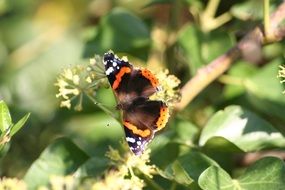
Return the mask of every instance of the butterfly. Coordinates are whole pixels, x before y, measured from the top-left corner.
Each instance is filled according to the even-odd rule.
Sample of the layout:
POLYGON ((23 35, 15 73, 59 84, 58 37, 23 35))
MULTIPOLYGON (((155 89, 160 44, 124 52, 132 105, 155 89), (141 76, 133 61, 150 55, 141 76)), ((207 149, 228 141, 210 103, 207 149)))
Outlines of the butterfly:
POLYGON ((169 109, 165 102, 157 100, 150 100, 149 97, 159 91, 160 85, 158 79, 149 70, 142 68, 135 68, 128 60, 123 58, 121 59, 111 51, 104 54, 103 62, 105 67, 105 73, 116 97, 118 103, 117 107, 122 111, 123 126, 125 133, 125 138, 131 151, 136 155, 141 155, 145 149, 148 143, 150 143, 156 132, 162 129, 166 126, 169 116, 169 109))

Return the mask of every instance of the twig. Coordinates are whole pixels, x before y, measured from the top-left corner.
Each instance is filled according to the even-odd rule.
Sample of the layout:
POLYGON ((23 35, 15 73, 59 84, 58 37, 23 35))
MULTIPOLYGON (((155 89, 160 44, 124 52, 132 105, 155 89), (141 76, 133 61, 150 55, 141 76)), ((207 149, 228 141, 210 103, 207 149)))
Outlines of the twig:
POLYGON ((220 0, 209 0, 206 7, 204 12, 201 13, 200 18, 200 22, 202 31, 206 32, 210 32, 212 30, 217 28, 222 25, 231 20, 232 17, 230 13, 228 12, 226 12, 217 17, 215 16, 219 5, 220 4, 220 0))
POLYGON ((249 153, 245 153, 247 154, 237 156, 237 160, 236 161, 239 166, 248 166, 252 164, 258 160, 264 157, 272 156, 277 157, 283 160, 285 160, 285 151, 279 150, 281 151, 275 150, 273 151, 264 151, 249 153))
MULTIPOLYGON (((261 28, 257 27, 252 31, 247 34, 239 43, 227 52, 214 60, 206 66, 200 69, 195 76, 186 83, 181 90, 182 98, 180 102, 174 107, 178 111, 184 109, 200 92, 212 82, 225 72, 236 60, 242 57, 243 53, 248 51, 248 48, 251 44, 256 43, 262 45, 269 42, 268 40, 265 40, 265 36, 261 28)), ((270 28, 268 36, 270 36, 270 42, 277 42, 285 37, 285 27, 279 26, 281 22, 285 19, 285 0, 279 6, 275 12, 271 15, 270 20, 270 28)))
POLYGON ((270 35, 270 15, 269 17, 270 13, 269 11, 270 5, 270 0, 263 0, 263 13, 264 27, 264 31, 266 38, 270 38, 269 33, 270 35))

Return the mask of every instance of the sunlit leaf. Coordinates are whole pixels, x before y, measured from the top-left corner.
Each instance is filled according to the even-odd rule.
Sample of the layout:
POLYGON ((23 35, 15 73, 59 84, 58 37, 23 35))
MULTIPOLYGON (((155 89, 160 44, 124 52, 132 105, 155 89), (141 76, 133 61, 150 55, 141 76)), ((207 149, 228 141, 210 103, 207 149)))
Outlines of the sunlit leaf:
POLYGON ((277 158, 273 157, 267 157, 258 161, 248 168, 240 177, 236 179, 232 179, 228 173, 221 168, 216 166, 212 166, 207 169, 203 172, 199 178, 199 183, 200 187, 204 190, 230 190, 237 189, 250 190, 254 189, 263 190, 273 189, 276 190, 280 190, 284 189, 285 185, 285 166, 283 161, 277 158))
POLYGON ((264 120, 257 115, 239 106, 230 106, 221 111, 217 112, 209 121, 204 128, 201 134, 199 142, 200 146, 205 146, 211 138, 222 137, 229 141, 239 148, 244 151, 254 151, 262 149, 268 147, 285 147, 285 139, 280 132, 277 131, 274 127, 264 120))
POLYGON ((12 121, 9 110, 6 104, 2 99, 0 102, 0 132, 2 133, 9 129, 9 128, 12 124, 12 121))

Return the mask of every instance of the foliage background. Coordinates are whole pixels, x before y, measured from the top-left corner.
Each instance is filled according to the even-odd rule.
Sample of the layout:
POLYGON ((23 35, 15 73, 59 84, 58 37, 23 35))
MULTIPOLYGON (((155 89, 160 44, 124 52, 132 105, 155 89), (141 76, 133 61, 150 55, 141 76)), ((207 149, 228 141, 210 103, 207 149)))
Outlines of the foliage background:
MULTIPOLYGON (((129 59, 137 65, 144 66, 156 71, 166 67, 182 81, 181 87, 192 77, 197 74, 198 70, 235 45, 247 32, 263 23, 263 4, 258 0, 242 1, 212 0, 208 1, 190 0, 181 1, 154 0, 149 2, 130 0, 88 0, 80 1, 60 0, 20 1, 0 0, 0 98, 8 104, 13 120, 17 121, 27 113, 32 113, 27 123, 11 140, 1 159, 1 176, 23 178, 44 149, 49 145, 54 146, 54 140, 64 135, 63 150, 52 153, 61 157, 66 146, 74 153, 65 158, 74 156, 75 164, 60 167, 64 172, 55 174, 70 175, 85 162, 85 157, 96 161, 91 164, 92 178, 96 179, 108 168, 105 154, 110 145, 116 148, 120 148, 120 141, 124 135, 119 123, 90 102, 83 102, 83 112, 78 112, 59 108, 59 103, 55 96, 57 90, 54 85, 57 76, 63 68, 77 64, 86 63, 96 54, 101 55, 110 49, 121 55, 128 55, 129 59)), ((213 189, 205 178, 218 175, 226 185, 232 184, 229 174, 242 185, 244 169, 249 167, 264 155, 278 156, 284 159, 285 137, 285 122, 284 118, 285 98, 282 92, 284 88, 277 77, 279 66, 284 64, 284 40, 263 46, 253 43, 238 61, 223 75, 205 89, 184 109, 173 116, 166 129, 151 144, 151 162, 161 169, 164 174, 156 175, 153 180, 157 185, 145 184, 149 188, 174 188, 213 189)), ((276 158, 268 158, 273 165, 266 165, 269 160, 261 160, 261 165, 252 165, 263 175, 268 170, 277 171, 279 178, 273 180, 275 186, 242 187, 246 189, 281 189, 285 187, 284 176, 284 162, 276 158)), ((110 89, 100 89, 96 94, 97 101, 110 106, 115 106, 115 100, 110 89)), ((272 0, 269 9, 273 12, 282 1, 272 0)), ((59 162, 42 162, 46 168, 59 162)), ((261 176, 254 176, 258 181, 261 176)))

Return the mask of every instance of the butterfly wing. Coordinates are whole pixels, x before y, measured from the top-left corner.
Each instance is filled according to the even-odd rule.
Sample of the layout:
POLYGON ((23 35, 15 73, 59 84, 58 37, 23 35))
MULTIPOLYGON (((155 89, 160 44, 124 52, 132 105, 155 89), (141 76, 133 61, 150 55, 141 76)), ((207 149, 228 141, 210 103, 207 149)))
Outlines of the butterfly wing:
POLYGON ((133 68, 132 66, 128 61, 120 59, 115 55, 111 52, 108 52, 104 54, 103 62, 105 67, 105 73, 113 90, 118 91, 120 86, 123 84, 126 85, 128 82, 131 71, 132 73, 133 68), (125 83, 121 83, 123 79, 125 80, 127 80, 123 82, 125 83))
POLYGON ((139 155, 143 152, 146 146, 152 139, 155 132, 164 128, 168 120, 169 115, 167 106, 161 101, 150 101, 148 97, 158 90, 158 80, 148 69, 134 69, 132 65, 126 60, 120 59, 110 51, 104 55, 105 72, 108 78, 110 84, 115 93, 118 100, 119 106, 123 111, 123 122, 126 139, 131 150, 134 154, 139 155))
POLYGON ((131 151, 136 155, 141 155, 145 148, 148 143, 153 139, 154 133, 152 130, 148 129, 146 125, 140 124, 136 125, 127 120, 126 119, 123 123, 124 126, 125 136, 127 142, 131 151))
POLYGON ((123 118, 124 120, 124 127, 126 135, 126 139, 132 152, 139 156, 144 150, 146 146, 152 139, 155 133, 165 127, 169 117, 168 108, 162 101, 150 101, 146 99, 142 100, 143 99, 136 99, 129 112, 124 112, 123 118))
POLYGON ((146 69, 134 69, 132 65, 126 60, 120 59, 115 55, 111 52, 104 53, 104 58, 105 72, 108 78, 110 84, 112 88, 116 93, 117 99, 118 97, 119 102, 122 100, 127 98, 131 100, 137 97, 143 97, 147 98, 151 95, 157 91, 158 81, 154 75, 150 71, 146 69))

